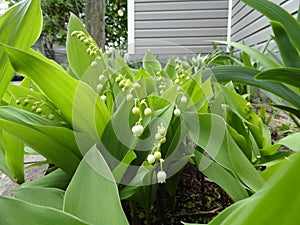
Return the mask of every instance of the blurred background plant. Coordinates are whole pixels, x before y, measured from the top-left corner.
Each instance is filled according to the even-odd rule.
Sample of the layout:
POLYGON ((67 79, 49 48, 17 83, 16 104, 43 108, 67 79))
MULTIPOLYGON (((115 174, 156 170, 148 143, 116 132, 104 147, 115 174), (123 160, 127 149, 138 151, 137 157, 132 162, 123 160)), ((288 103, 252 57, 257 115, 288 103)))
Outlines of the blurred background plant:
MULTIPOLYGON (((57 60, 55 50, 58 46, 64 46, 67 38, 67 25, 70 18, 70 13, 74 14, 84 22, 86 18, 86 0, 42 0, 41 4, 43 15, 43 29, 38 43, 36 43, 38 49, 48 58, 57 60)), ((105 38, 104 45, 106 50, 113 48, 118 49, 122 52, 126 51, 127 39, 127 0, 102 0, 105 4, 105 38)), ((10 7, 21 0, 5 0, 8 4, 10 7)), ((92 22, 99 26, 97 21, 92 22)))

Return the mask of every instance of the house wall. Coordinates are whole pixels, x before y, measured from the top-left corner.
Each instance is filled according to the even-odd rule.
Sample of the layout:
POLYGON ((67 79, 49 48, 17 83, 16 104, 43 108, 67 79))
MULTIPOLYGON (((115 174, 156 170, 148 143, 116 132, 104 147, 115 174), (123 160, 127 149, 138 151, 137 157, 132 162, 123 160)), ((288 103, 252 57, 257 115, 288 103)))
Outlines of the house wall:
POLYGON ((212 51, 212 46, 211 44, 213 40, 227 40, 227 34, 229 0, 203 1, 205 0, 128 0, 128 7, 129 11, 128 26, 129 54, 144 54, 150 48, 156 54, 176 54, 199 53, 208 53, 212 51))
MULTIPOLYGON (((269 19, 265 17, 260 13, 254 10, 239 0, 233 0, 232 8, 231 35, 231 41, 239 42, 243 41, 246 45, 253 46, 253 45, 262 46, 270 39, 270 35, 272 34, 272 30, 269 24, 269 19)), ((280 5, 284 8, 290 13, 296 16, 297 11, 299 6, 299 0, 271 0, 273 2, 280 5)), ((273 45, 271 42, 271 47, 273 45)))

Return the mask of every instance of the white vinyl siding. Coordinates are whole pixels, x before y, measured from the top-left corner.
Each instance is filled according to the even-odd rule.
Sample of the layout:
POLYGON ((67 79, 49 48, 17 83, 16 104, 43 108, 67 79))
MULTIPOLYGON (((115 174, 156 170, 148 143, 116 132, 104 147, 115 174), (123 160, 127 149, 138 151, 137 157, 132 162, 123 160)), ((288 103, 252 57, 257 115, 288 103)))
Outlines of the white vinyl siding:
MULTIPOLYGON (((265 17, 260 13, 254 10, 239 0, 234 0, 233 3, 232 16, 231 39, 232 41, 239 42, 243 41, 246 45, 253 46, 255 45, 260 46, 270 39, 270 37, 272 34, 272 30, 269 24, 269 19, 265 17)), ((287 10, 290 14, 296 15, 299 5, 299 0, 271 0, 273 2, 280 5, 287 10)))
POLYGON ((134 14, 134 33, 129 32, 129 36, 134 36, 133 45, 129 54, 144 54, 149 48, 156 54, 163 54, 208 53, 212 51, 212 46, 211 44, 213 40, 227 40, 228 10, 228 0, 211 1, 195 0, 132 0, 134 3, 134 14))
MULTIPOLYGON (((237 42, 243 42, 250 46, 261 46, 269 40, 272 33, 269 23, 269 19, 245 4, 239 0, 213 0, 209 1, 201 0, 128 0, 129 22, 128 26, 129 48, 129 54, 143 55, 150 48, 156 55, 169 54, 212 53, 212 41, 217 40, 229 40, 237 42)), ((290 13, 296 16, 300 0, 270 0, 273 2, 282 6, 290 13)))

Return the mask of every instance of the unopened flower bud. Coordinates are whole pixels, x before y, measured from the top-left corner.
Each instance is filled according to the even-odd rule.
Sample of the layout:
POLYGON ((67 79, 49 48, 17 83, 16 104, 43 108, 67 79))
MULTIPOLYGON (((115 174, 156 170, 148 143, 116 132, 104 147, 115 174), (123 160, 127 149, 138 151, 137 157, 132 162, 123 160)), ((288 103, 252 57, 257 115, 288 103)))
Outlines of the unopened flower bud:
POLYGON ((140 88, 140 84, 136 82, 132 84, 133 88, 138 89, 140 88))
POLYGON ((25 99, 23 103, 24 106, 28 105, 29 101, 29 99, 25 99))
POLYGON ((100 91, 103 87, 103 85, 102 84, 98 84, 97 86, 97 90, 100 91))
POLYGON ((157 151, 155 153, 154 151, 154 156, 156 160, 159 160, 162 156, 161 152, 157 151))
POLYGON ((134 135, 138 137, 141 136, 144 130, 143 126, 139 124, 140 125, 136 125, 132 127, 132 131, 134 135))
POLYGON ((155 135, 155 139, 159 141, 160 140, 164 137, 159 133, 156 133, 155 135))
POLYGON ((42 111, 42 107, 41 109, 40 107, 36 109, 36 113, 41 113, 42 111))
POLYGON ((105 102, 107 97, 105 95, 101 95, 100 97, 103 102, 105 102))
POLYGON ((176 116, 180 116, 181 114, 181 113, 180 109, 176 108, 174 111, 174 115, 176 116))
POLYGON ((144 111, 144 115, 147 116, 151 116, 152 114, 152 109, 150 108, 146 108, 144 111))
POLYGON ((140 113, 140 109, 139 108, 135 106, 135 107, 132 108, 132 113, 135 115, 139 115, 140 113))
POLYGON ((53 120, 55 117, 55 115, 50 113, 48 116, 48 119, 53 120))
POLYGON ((133 95, 131 94, 127 94, 126 96, 126 100, 129 101, 131 101, 133 99, 133 95))
POLYGON ((91 64, 92 67, 96 67, 97 66, 97 62, 95 61, 94 60, 91 64))
POLYGON ((101 74, 100 76, 99 74, 99 81, 104 81, 106 79, 105 75, 101 74))
POLYGON ((185 96, 182 96, 180 100, 182 103, 186 103, 188 100, 189 99, 185 96))
POLYGON ((155 161, 156 159, 154 155, 150 154, 147 156, 147 159, 148 163, 152 164, 156 162, 155 161))

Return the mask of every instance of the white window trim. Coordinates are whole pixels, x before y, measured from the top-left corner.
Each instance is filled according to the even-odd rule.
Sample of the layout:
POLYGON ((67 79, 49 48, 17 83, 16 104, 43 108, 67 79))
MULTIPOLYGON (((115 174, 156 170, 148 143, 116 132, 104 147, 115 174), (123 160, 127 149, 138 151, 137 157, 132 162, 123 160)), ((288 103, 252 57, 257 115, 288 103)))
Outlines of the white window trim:
POLYGON ((229 0, 228 11, 228 17, 227 32, 227 41, 230 42, 231 40, 231 34, 232 18, 232 13, 233 1, 231 0, 229 0))
POLYGON ((134 54, 135 52, 135 1, 133 0, 128 0, 127 4, 128 4, 127 8, 128 8, 128 43, 128 53, 130 54, 134 54))

